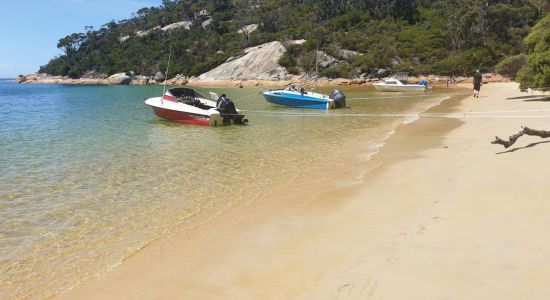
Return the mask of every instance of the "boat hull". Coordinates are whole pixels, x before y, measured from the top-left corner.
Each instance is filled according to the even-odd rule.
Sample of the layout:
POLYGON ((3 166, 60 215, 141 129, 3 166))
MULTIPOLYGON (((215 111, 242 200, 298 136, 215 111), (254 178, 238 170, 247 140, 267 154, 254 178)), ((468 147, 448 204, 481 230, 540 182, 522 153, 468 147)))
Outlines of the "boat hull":
POLYGON ((210 117, 205 115, 196 114, 178 111, 171 110, 157 107, 152 107, 155 114, 159 117, 170 121, 187 124, 199 125, 206 126, 210 126, 210 117))
POLYGON ((217 109, 210 109, 206 110, 193 106, 168 100, 166 98, 154 97, 146 100, 145 103, 152 108, 154 112, 158 117, 171 121, 179 123, 208 126, 218 126, 225 125, 222 117, 217 109))
POLYGON ((275 104, 279 105, 299 108, 303 108, 320 109, 325 110, 331 108, 331 103, 330 99, 317 99, 310 97, 306 95, 279 95, 271 93, 263 93, 264 98, 269 102, 275 104))

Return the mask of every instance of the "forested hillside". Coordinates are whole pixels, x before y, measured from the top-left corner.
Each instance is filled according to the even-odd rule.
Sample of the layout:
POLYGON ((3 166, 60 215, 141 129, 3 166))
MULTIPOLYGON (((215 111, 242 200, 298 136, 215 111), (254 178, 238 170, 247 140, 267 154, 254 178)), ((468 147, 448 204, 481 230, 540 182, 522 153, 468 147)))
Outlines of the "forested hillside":
POLYGON ((305 44, 289 45, 287 54, 279 61, 291 73, 297 74, 314 68, 316 48, 340 60, 338 64, 320 68, 321 76, 338 77, 351 77, 380 68, 406 71, 423 74, 459 75, 472 73, 477 67, 486 72, 493 71, 497 63, 508 57, 526 52, 533 43, 523 43, 531 29, 550 8, 547 0, 316 0, 180 0, 163 0, 163 6, 139 9, 130 19, 110 22, 98 29, 86 27, 84 33, 75 33, 60 40, 58 46, 64 53, 41 68, 40 72, 76 78, 91 70, 108 74, 131 71, 137 74, 150 75, 165 69, 171 43, 173 52, 169 78, 177 73, 189 76, 199 75, 226 61, 229 57, 239 55, 247 47, 277 40, 284 42, 288 40, 305 39, 305 44), (344 55, 340 49, 351 50, 352 55, 344 55))

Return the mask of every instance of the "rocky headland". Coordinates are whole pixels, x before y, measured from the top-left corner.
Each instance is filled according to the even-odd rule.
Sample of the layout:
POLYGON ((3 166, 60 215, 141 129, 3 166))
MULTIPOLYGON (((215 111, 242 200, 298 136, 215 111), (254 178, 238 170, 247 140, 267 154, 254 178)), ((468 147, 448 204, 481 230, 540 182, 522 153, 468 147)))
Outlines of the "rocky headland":
MULTIPOLYGON (((91 70, 77 79, 64 76, 56 76, 40 73, 36 73, 25 75, 20 75, 16 78, 16 82, 30 84, 40 83, 45 84, 94 85, 184 85, 188 84, 198 86, 214 85, 223 86, 282 86, 293 83, 305 86, 312 85, 369 85, 379 78, 371 78, 364 74, 352 79, 346 78, 331 79, 327 78, 313 78, 305 73, 298 75, 289 74, 286 68, 279 65, 279 60, 287 51, 286 47, 280 41, 274 41, 245 49, 241 55, 228 58, 226 62, 211 70, 196 77, 190 77, 178 74, 172 78, 167 79, 164 73, 160 72, 150 76, 138 74, 131 71, 109 75, 91 70)), ((446 85, 451 79, 447 76, 430 75, 426 76, 409 77, 409 81, 414 83, 424 79, 435 85, 446 85)), ((319 64, 324 67, 338 64, 342 61, 319 50, 319 64)), ((485 80, 493 82, 507 82, 507 78, 494 74, 484 74, 485 80)), ((345 59, 351 56, 360 54, 352 51, 341 49, 338 55, 340 59, 345 59)), ((471 82, 471 78, 465 77, 455 77, 451 83, 466 83, 471 82)), ((300 43, 304 40, 286 42, 286 44, 300 43)))

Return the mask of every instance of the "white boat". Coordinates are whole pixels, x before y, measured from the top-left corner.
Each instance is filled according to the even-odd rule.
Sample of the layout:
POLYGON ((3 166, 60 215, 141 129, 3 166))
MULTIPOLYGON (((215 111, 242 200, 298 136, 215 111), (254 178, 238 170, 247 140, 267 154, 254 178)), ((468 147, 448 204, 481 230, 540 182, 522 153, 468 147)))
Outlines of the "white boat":
POLYGON ((408 84, 408 72, 398 72, 382 82, 377 82, 373 84, 374 88, 378 91, 393 92, 407 92, 405 91, 422 92, 428 89, 426 81, 421 81, 417 84, 408 84))
POLYGON ((212 99, 218 98, 218 103, 214 101, 206 99, 205 97, 195 90, 190 88, 171 88, 161 97, 154 97, 146 100, 145 104, 150 105, 157 116, 174 122, 208 126, 217 126, 233 124, 245 124, 247 121, 241 111, 235 108, 233 103, 223 95, 219 99, 216 93, 210 93, 212 99))

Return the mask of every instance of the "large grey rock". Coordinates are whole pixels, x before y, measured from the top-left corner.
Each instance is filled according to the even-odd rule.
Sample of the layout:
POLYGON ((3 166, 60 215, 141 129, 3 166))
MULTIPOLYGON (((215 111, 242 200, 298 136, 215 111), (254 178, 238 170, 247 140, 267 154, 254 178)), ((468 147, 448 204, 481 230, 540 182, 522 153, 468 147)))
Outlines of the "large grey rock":
POLYGON ((182 27, 188 30, 189 30, 192 23, 191 21, 180 21, 182 22, 178 22, 167 25, 161 28, 162 31, 168 31, 182 27))
POLYGON ((21 83, 25 82, 27 79, 28 78, 24 75, 22 75, 20 74, 15 80, 18 84, 21 83))
POLYGON ((355 56, 361 56, 364 54, 355 51, 344 49, 337 49, 337 53, 340 58, 347 60, 349 60, 355 56))
POLYGON ((107 80, 109 84, 118 85, 128 85, 132 80, 132 78, 124 73, 116 73, 118 74, 111 75, 107 80))
POLYGON ((171 78, 172 84, 177 85, 186 85, 188 82, 188 78, 186 76, 179 74, 177 74, 172 80, 171 78))
POLYGON ((317 56, 318 64, 321 68, 325 68, 333 66, 338 65, 340 61, 333 57, 327 54, 323 51, 317 51, 317 56))
POLYGON ((148 30, 144 30, 136 31, 135 34, 140 37, 144 37, 149 35, 157 30, 160 30, 161 28, 160 26, 156 26, 148 30))
POLYGON ((278 40, 255 47, 247 48, 243 56, 227 62, 219 66, 214 69, 200 75, 197 79, 206 81, 225 80, 279 80, 285 78, 287 73, 285 68, 281 67, 278 63, 279 59, 285 54, 286 49, 278 40))
POLYGON ((134 85, 145 85, 149 83, 150 79, 150 77, 142 75, 136 75, 132 80, 131 84, 134 85))
POLYGON ((160 72, 158 72, 154 75, 153 80, 157 82, 162 82, 166 80, 166 76, 163 74, 165 73, 163 73, 159 71, 160 72))
POLYGON ((258 24, 251 24, 244 26, 239 29, 238 32, 238 33, 242 33, 249 34, 257 30, 258 28, 258 24))
POLYGON ((80 78, 83 79, 105 79, 109 77, 107 74, 95 71, 96 70, 90 70, 92 71, 88 71, 81 76, 80 78))
POLYGON ((202 28, 205 29, 212 23, 212 19, 207 19, 201 23, 202 28))

